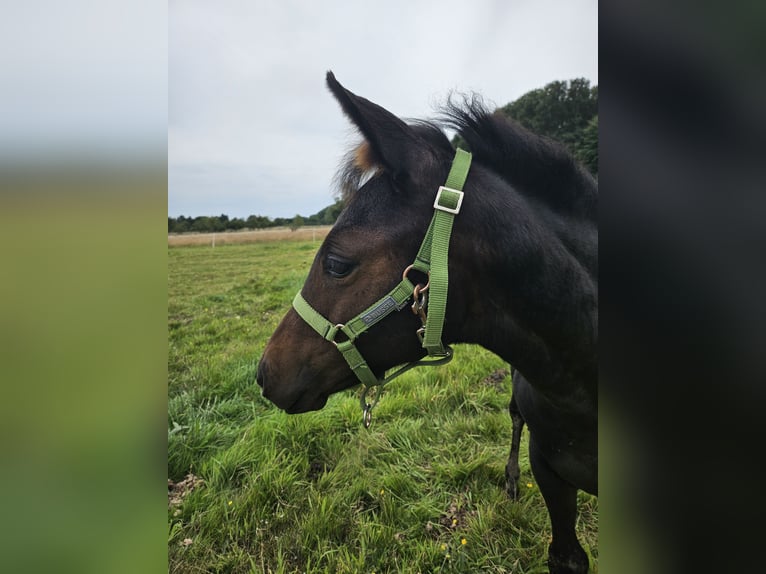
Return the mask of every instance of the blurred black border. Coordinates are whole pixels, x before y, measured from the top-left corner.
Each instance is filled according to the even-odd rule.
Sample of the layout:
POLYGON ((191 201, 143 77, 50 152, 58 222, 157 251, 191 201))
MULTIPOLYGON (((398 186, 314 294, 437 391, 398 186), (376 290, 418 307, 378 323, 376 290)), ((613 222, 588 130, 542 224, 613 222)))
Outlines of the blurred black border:
POLYGON ((600 501, 600 569, 605 572, 742 572, 763 570, 758 546, 764 508, 758 464, 763 448, 760 413, 765 397, 766 316, 763 300, 766 289, 766 161, 766 86, 762 57, 764 45, 764 8, 754 3, 671 3, 618 1, 599 5, 600 132, 600 390, 600 438, 602 487, 600 501))

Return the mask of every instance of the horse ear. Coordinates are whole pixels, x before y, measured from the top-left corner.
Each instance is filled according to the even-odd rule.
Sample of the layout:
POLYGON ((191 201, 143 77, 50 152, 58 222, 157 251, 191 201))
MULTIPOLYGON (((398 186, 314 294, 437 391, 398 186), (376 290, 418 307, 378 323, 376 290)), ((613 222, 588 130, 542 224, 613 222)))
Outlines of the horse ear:
POLYGON ((395 180, 401 180, 403 176, 412 177, 414 173, 412 167, 422 163, 424 153, 428 153, 428 148, 424 141, 416 135, 412 128, 399 118, 380 106, 347 90, 336 79, 332 72, 328 70, 326 78, 327 84, 345 114, 361 132, 367 141, 374 160, 378 161, 391 172, 395 180))

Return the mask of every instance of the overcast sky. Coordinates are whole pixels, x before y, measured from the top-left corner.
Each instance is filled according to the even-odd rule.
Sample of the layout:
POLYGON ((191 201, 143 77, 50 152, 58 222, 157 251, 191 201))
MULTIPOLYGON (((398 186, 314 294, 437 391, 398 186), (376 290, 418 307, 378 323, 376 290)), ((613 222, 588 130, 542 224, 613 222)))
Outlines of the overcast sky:
POLYGON ((337 0, 317 2, 289 0, 170 0, 168 16, 168 210, 171 217, 227 214, 231 217, 311 215, 333 202, 331 180, 345 151, 356 137, 323 82, 328 69, 349 89, 404 117, 431 118, 450 90, 479 92, 490 102, 500 106, 552 81, 584 77, 598 85, 597 1, 593 0, 451 0, 429 1, 403 0, 342 2, 337 0))

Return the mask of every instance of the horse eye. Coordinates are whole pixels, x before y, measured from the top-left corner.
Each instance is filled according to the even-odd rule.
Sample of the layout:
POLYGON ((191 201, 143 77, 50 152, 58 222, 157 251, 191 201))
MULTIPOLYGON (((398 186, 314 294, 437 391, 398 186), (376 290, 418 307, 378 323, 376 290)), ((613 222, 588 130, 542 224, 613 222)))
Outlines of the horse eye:
POLYGON ((343 260, 333 256, 328 256, 325 261, 325 271, 334 277, 339 278, 343 277, 349 274, 354 267, 353 263, 343 260))

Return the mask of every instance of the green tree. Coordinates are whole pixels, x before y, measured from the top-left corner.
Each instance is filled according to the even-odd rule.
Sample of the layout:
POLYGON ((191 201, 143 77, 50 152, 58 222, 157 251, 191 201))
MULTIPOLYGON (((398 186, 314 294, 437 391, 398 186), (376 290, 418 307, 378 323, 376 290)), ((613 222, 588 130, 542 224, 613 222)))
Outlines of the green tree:
POLYGON ((318 224, 330 225, 334 224, 343 208, 343 204, 342 200, 336 200, 335 203, 322 209, 314 216, 318 224))
POLYGON ((177 218, 168 217, 168 233, 182 233, 190 231, 190 221, 182 215, 177 218))
POLYGON ((590 81, 582 77, 568 81, 555 81, 548 84, 543 88, 530 91, 514 101, 501 108, 502 112, 518 121, 536 133, 557 139, 569 147, 580 141, 581 135, 588 123, 598 112, 598 87, 590 87, 590 81))
POLYGON ((593 174, 597 176, 598 106, 598 86, 591 87, 588 79, 578 78, 568 81, 554 81, 542 88, 530 91, 514 101, 500 108, 501 112, 517 121, 535 133, 555 139, 564 144, 593 174))
POLYGON ((292 220, 289 226, 291 230, 291 231, 295 231, 304 225, 304 219, 301 215, 297 214, 292 220))
POLYGON ((210 217, 205 216, 201 216, 195 218, 190 228, 191 231, 202 232, 210 232, 215 230, 214 225, 210 217))
POLYGON ((242 230, 245 226, 245 221, 240 218, 235 217, 229 220, 227 228, 234 230, 242 230))
POLYGON ((247 228, 254 229, 261 229, 266 228, 272 225, 271 221, 268 217, 264 216, 257 215, 250 215, 247 219, 245 224, 247 228))
POLYGON ((211 223, 212 231, 219 232, 223 231, 227 228, 229 219, 227 215, 221 214, 223 215, 210 217, 209 219, 211 223))
POLYGON ((594 176, 598 176, 598 115, 595 115, 589 122, 582 134, 581 140, 575 146, 574 153, 578 160, 585 165, 594 176))

